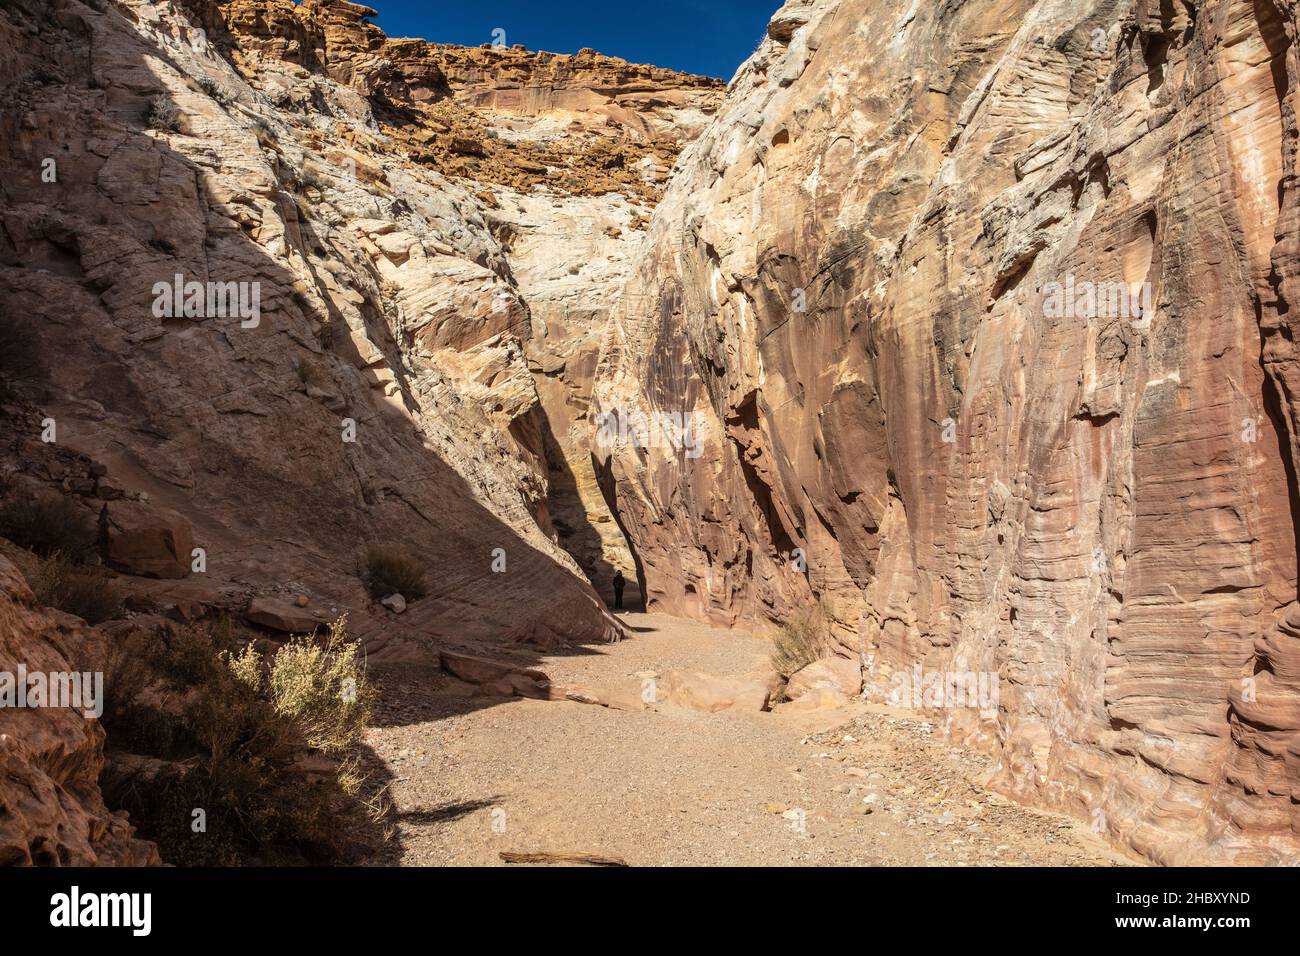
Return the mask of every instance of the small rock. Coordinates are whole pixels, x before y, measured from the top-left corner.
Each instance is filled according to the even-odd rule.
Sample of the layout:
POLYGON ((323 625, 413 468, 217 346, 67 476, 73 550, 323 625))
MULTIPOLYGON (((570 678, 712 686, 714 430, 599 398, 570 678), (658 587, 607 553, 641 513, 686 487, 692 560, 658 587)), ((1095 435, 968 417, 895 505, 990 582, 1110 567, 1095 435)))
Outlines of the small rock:
POLYGON ((99 477, 95 483, 95 496, 103 500, 117 500, 125 497, 126 493, 125 489, 121 483, 107 477, 99 477))
POLYGON ((260 596, 253 599, 243 616, 249 622, 274 630, 292 634, 307 634, 328 623, 325 618, 312 612, 296 608, 291 602, 272 596, 260 596))
POLYGON ((394 593, 383 598, 380 603, 385 607, 397 614, 403 613, 406 609, 407 603, 404 597, 398 593, 394 593))

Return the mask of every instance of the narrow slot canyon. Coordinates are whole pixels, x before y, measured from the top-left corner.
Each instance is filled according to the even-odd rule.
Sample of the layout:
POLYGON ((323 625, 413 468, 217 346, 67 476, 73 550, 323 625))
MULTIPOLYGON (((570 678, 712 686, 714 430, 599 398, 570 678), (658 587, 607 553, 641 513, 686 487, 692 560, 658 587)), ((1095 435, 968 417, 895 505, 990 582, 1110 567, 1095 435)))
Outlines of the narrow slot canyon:
POLYGON ((1300 329, 1296 5, 1289 0, 793 0, 754 19, 761 39, 729 78, 642 64, 591 49, 555 54, 494 38, 477 45, 398 37, 381 11, 346 0, 6 0, 0 17, 0 350, 0 673, 97 673, 105 682, 101 714, 1 703, 0 864, 474 866, 565 863, 643 866, 1291 866, 1300 863, 1300 329))

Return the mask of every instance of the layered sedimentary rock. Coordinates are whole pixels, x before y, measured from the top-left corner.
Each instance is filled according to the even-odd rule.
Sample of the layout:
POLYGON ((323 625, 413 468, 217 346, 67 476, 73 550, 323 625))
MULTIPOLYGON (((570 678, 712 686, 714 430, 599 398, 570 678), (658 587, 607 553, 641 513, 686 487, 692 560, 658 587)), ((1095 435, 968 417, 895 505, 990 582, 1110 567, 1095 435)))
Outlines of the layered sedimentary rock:
POLYGON ((780 621, 819 600, 830 613, 839 653, 863 659, 880 685, 918 665, 926 672, 997 673, 997 708, 948 710, 948 729, 999 751, 1002 789, 1089 816, 1109 835, 1160 861, 1294 862, 1300 858, 1300 612, 1296 599, 1298 432, 1296 322, 1296 7, 1282 0, 989 0, 949 3, 814 0, 786 5, 733 83, 725 109, 682 157, 603 349, 595 414, 698 415, 698 458, 673 442, 623 441, 600 465, 639 562, 651 607, 717 621, 780 621))
MULTIPOLYGON (((17 53, 4 63, 6 200, 2 250, 4 311, 29 317, 49 374, 40 411, 58 424, 57 444, 90 456, 154 505, 186 516, 206 557, 205 581, 268 585, 299 582, 366 628, 367 602, 356 574, 360 550, 373 541, 406 548, 426 562, 434 594, 412 612, 412 625, 512 632, 533 622, 501 599, 520 586, 538 620, 571 622, 575 639, 598 639, 612 631, 599 603, 546 532, 544 463, 531 409, 537 401, 522 353, 528 314, 512 288, 502 253, 468 190, 383 152, 363 97, 287 65, 264 76, 264 87, 285 92, 311 86, 323 109, 285 118, 170 7, 140 2, 95 8, 71 3, 18 5, 5 16, 6 48, 17 53), (496 547, 508 554, 508 574, 489 571, 496 547)), ((10 417, 20 463, 40 465, 42 435, 10 417)))
MULTIPOLYGON (((586 422, 592 376, 614 289, 621 287, 662 186, 682 146, 697 135, 722 98, 720 81, 636 64, 586 50, 572 56, 530 51, 496 42, 473 48, 389 38, 366 20, 375 11, 343 0, 312 0, 295 7, 286 0, 195 1, 185 6, 235 65, 284 112, 319 112, 322 87, 337 99, 355 91, 382 141, 370 144, 380 155, 451 177, 474 196, 470 214, 495 243, 500 258, 486 265, 511 286, 491 299, 494 311, 517 299, 514 329, 537 390, 514 371, 509 378, 517 385, 509 414, 526 433, 535 465, 544 461, 546 496, 543 524, 606 594, 615 565, 632 574, 632 561, 592 471, 586 422)), ((435 290, 406 311, 424 311, 436 299, 453 329, 464 299, 435 290)), ((466 343, 456 342, 442 354, 455 365, 466 343)), ((472 378, 496 377, 494 361, 487 370, 474 363, 472 378)), ((406 232, 384 242, 410 242, 406 232)), ((344 128, 344 142, 356 139, 344 128)))
POLYGON ((369 20, 377 11, 345 0, 306 0, 298 6, 289 0, 181 0, 190 15, 241 68, 255 76, 263 67, 289 62, 365 95, 395 146, 414 161, 453 174, 526 191, 540 184, 569 195, 596 195, 617 192, 653 200, 682 146, 701 131, 722 95, 719 80, 624 61, 585 49, 574 55, 525 50, 521 45, 507 46, 501 32, 478 48, 387 37, 369 20))

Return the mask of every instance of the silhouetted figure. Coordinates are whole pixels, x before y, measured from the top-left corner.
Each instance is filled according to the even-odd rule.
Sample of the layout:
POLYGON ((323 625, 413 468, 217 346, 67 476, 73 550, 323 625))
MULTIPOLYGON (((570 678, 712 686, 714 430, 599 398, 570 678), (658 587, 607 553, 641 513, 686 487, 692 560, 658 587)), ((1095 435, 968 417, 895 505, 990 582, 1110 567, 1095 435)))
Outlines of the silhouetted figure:
POLYGON ((621 570, 616 570, 612 580, 615 597, 614 609, 618 610, 623 608, 623 595, 626 582, 622 574, 621 570))

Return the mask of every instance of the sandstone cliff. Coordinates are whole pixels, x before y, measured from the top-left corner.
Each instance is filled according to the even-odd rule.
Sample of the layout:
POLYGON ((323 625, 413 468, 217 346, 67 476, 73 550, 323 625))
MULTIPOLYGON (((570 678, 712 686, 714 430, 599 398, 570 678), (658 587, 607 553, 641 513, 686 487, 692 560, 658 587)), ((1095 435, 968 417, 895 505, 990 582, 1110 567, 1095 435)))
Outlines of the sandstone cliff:
POLYGON ((602 459, 602 470, 638 558, 652 607, 721 622, 783 619, 818 599, 831 610, 841 654, 861 657, 883 683, 899 670, 997 672, 1003 693, 995 714, 950 710, 949 730, 998 751, 1002 789, 1092 817, 1107 834, 1162 862, 1294 863, 1300 856, 1300 614, 1296 593, 1300 365, 1294 356, 1296 283, 1296 6, 1282 0, 981 0, 977 2, 814 0, 786 4, 733 84, 724 111, 684 153, 608 336, 596 387, 599 414, 700 414, 703 455, 628 441, 602 459))
MULTIPOLYGON (((723 623, 782 622, 818 602, 833 616, 835 648, 883 684, 912 668, 997 675, 997 708, 941 712, 948 732, 995 752, 1004 791, 1090 817, 1104 833, 1160 862, 1288 863, 1300 859, 1300 620, 1297 577, 1300 364, 1296 358, 1296 8, 1285 0, 810 0, 784 6, 722 100, 721 84, 585 52, 570 56, 389 39, 347 0, 11 0, 0 8, 0 315, 29 322, 0 407, 4 489, 66 496, 101 516, 105 553, 134 605, 187 618, 222 611, 282 632, 343 612, 373 654, 458 641, 601 642, 621 633, 591 585, 635 564, 652 608, 723 623), (427 564, 432 593, 399 616, 369 600, 356 570, 359 553, 372 542, 404 546, 427 564), (176 280, 258 289, 256 314, 158 309, 158 293, 176 280), (676 421, 666 432, 601 434, 610 414, 619 422, 676 421)), ((102 737, 96 724, 26 712, 1 757, 39 795, 0 836, 0 852, 19 862, 144 862, 152 856, 94 790, 102 737)), ((37 608, 21 579, 0 567, 0 656, 60 666, 97 647, 97 633, 37 608)))

